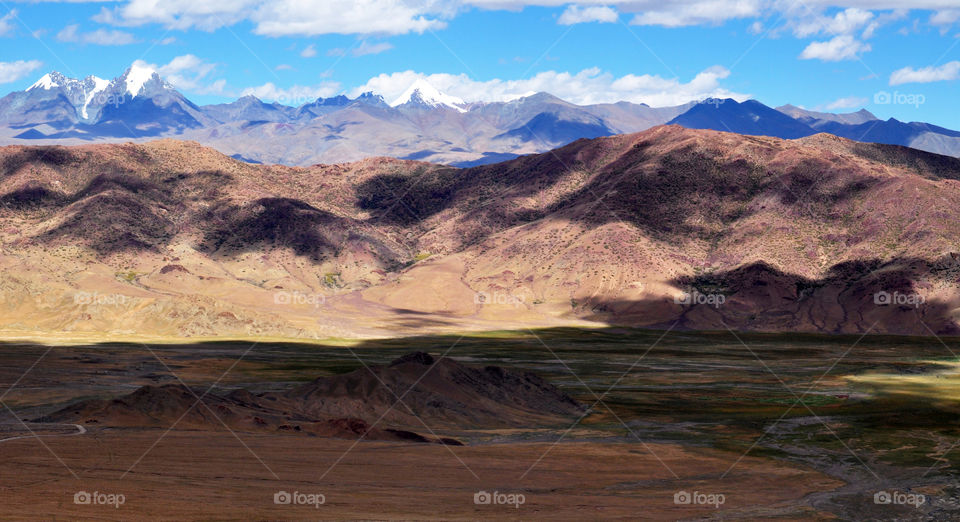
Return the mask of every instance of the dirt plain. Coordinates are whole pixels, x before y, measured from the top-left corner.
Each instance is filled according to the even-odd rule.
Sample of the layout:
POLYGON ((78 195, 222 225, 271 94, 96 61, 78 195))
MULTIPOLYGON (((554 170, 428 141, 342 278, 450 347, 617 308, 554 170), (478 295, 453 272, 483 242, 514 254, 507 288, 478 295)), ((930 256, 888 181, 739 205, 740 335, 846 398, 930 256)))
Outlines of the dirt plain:
MULTIPOLYGON (((121 343, 51 346, 26 343, 5 343, 0 351, 1 402, 8 407, 0 418, 0 457, 5 463, 0 490, 4 519, 176 520, 439 519, 737 519, 756 520, 863 519, 949 519, 956 510, 953 470, 959 457, 950 451, 957 429, 952 400, 931 408, 928 390, 918 398, 917 375, 952 386, 955 379, 941 344, 906 338, 870 338, 832 367, 857 339, 826 337, 743 336, 715 333, 563 329, 369 341, 344 345, 227 341, 186 345, 121 343), (88 420, 43 422, 44 417, 79 401, 122 397, 142 387, 187 384, 198 393, 226 395, 242 389, 266 398, 326 376, 341 379, 390 362, 415 347, 479 368, 489 364, 537 374, 591 408, 583 418, 498 428, 407 417, 367 420, 381 428, 403 427, 432 437, 447 437, 465 444, 456 446, 343 435, 329 436, 236 424, 179 422, 179 410, 163 424, 140 427, 88 420), (875 493, 885 490, 927 495, 921 507, 875 504, 875 493), (276 504, 274 494, 298 494, 301 501, 324 499, 320 505, 276 504), (76 503, 73 496, 85 492, 113 505, 76 503), (678 503, 674 497, 685 493, 715 505, 678 503), (507 504, 474 502, 486 491, 507 504), (812 390, 798 404, 789 390, 812 390)), ((409 401, 417 411, 430 401, 409 401)))

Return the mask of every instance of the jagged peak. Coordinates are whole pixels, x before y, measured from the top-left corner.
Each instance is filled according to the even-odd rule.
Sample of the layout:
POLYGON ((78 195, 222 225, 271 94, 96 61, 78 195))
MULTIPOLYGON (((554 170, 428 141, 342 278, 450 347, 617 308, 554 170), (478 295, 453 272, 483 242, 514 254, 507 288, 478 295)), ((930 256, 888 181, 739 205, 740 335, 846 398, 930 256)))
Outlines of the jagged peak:
POLYGON ((419 78, 398 98, 394 102, 390 104, 391 108, 410 103, 424 105, 435 108, 442 107, 451 108, 460 112, 467 112, 462 106, 465 105, 464 101, 457 97, 443 93, 437 89, 425 79, 419 78))
POLYGON ((145 84, 154 79, 162 81, 157 71, 146 63, 141 60, 137 60, 124 72, 119 79, 122 79, 125 86, 125 92, 135 97, 141 92, 145 84))
POLYGON ((48 90, 54 88, 61 87, 71 80, 71 79, 56 71, 52 71, 42 76, 37 82, 36 82, 26 89, 28 91, 35 89, 41 89, 48 90))

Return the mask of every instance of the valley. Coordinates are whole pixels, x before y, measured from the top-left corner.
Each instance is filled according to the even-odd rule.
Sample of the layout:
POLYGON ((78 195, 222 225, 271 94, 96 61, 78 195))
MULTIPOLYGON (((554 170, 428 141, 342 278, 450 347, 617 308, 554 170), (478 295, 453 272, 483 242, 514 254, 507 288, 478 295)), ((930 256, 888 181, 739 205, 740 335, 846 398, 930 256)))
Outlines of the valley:
MULTIPOLYGON (((344 345, 226 341, 188 345, 112 343, 51 347, 7 342, 3 348, 3 382, 24 378, 3 390, 3 400, 26 424, 5 416, 4 433, 24 432, 25 438, 0 441, 0 454, 19 465, 7 480, 10 513, 32 509, 63 509, 74 517, 127 518, 164 506, 164 512, 235 518, 255 513, 263 518, 324 518, 384 516, 417 513, 424 517, 459 518, 591 517, 634 518, 639 511, 654 519, 714 517, 782 518, 923 517, 942 519, 956 515, 953 441, 957 434, 955 397, 929 402, 939 387, 957 379, 950 351, 936 341, 923 338, 670 332, 621 329, 551 329, 363 341, 344 345), (463 446, 381 440, 372 432, 357 443, 358 434, 315 436, 274 426, 262 428, 186 422, 167 432, 170 423, 129 425, 95 415, 75 418, 85 433, 55 422, 54 412, 78 401, 126 394, 140 386, 189 385, 205 407, 217 408, 218 396, 237 396, 238 389, 263 397, 326 376, 362 375, 414 349, 476 367, 491 365, 535 373, 589 408, 580 416, 514 426, 490 426, 478 421, 360 415, 380 429, 403 428, 460 441, 463 446), (120 508, 73 505, 69 496, 77 489, 126 494, 120 508), (274 505, 273 492, 294 489, 326 496, 322 506, 274 505), (873 496, 882 490, 926 495, 920 507, 876 505, 873 496), (525 495, 521 506, 474 504, 473 494, 485 490, 525 495), (675 504, 674 494, 685 491, 724 495, 720 506, 675 504), (912 378, 940 376, 922 396, 910 391, 912 378), (431 473, 410 476, 406 462, 431 473), (189 462, 178 448, 191 447, 189 462), (43 446, 24 428, 43 436, 43 446), (216 490, 203 486, 216 478, 216 490)), ((404 386, 396 410, 422 407, 404 386)))
POLYGON ((792 141, 670 126, 636 134, 577 141, 556 151, 468 169, 386 158, 306 168, 250 165, 193 142, 163 140, 142 144, 0 148, 0 309, 1 455, 12 463, 4 495, 10 516, 46 512, 102 519, 151 518, 155 512, 190 518, 478 518, 636 519, 741 518, 755 519, 948 518, 956 516, 955 462, 958 316, 958 160, 895 146, 862 144, 823 134, 792 141))
POLYGON ((240 1, 74 0, 0 3, 0 344, 0 521, 546 520, 555 521, 960 521, 960 222, 960 11, 957 0, 784 2, 753 0, 509 0, 244 0, 240 1))

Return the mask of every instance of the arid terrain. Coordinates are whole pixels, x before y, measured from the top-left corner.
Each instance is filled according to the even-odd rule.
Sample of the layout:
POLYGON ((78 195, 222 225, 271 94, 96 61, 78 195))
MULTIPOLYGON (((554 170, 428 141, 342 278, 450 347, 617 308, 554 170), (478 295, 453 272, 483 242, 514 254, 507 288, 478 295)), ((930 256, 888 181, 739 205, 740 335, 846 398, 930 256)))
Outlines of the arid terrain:
POLYGON ((956 396, 944 393, 958 379, 950 352, 937 342, 917 338, 680 333, 620 329, 598 330, 560 329, 465 336, 437 336, 361 342, 349 345, 230 342, 155 345, 131 343, 61 346, 7 343, 0 352, 4 432, 2 438, 4 515, 9 518, 134 519, 474 519, 479 518, 632 519, 952 519, 957 513, 955 472, 956 396), (924 495, 921 505, 876 504, 875 494, 924 495), (284 492, 304 495, 288 504, 273 497, 284 492), (100 499, 77 503, 73 496, 85 493, 100 499), (414 345, 444 357, 408 351, 414 345), (489 503, 482 502, 484 493, 501 495, 489 503))
POLYGON ((671 0, 169 0, 0 0, 0 521, 694 521, 960 521, 960 0, 671 0))
POLYGON ((389 158, 306 168, 248 165, 188 142, 0 149, 0 270, 4 337, 13 338, 108 336, 119 339, 193 336, 331 338, 382 337, 415 333, 533 327, 625 325, 664 328, 846 333, 957 334, 960 160, 895 146, 863 144, 823 134, 792 141, 662 126, 637 134, 578 141, 556 151, 467 170, 389 158))
POLYGON ((960 160, 895 146, 863 144, 824 134, 789 140, 662 126, 637 134, 577 141, 556 151, 468 169, 385 158, 303 168, 247 164, 191 142, 166 140, 140 144, 0 148, 0 450, 4 517, 119 519, 681 519, 950 519, 960 512, 955 481, 958 393, 955 346, 960 330, 960 160))

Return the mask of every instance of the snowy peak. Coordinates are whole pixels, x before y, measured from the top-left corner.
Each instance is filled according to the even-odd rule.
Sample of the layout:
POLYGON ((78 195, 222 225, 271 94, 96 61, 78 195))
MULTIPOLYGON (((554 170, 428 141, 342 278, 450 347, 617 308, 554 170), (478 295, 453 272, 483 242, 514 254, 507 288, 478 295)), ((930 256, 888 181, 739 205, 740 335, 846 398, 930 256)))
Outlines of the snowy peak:
POLYGON ((421 105, 433 108, 445 107, 450 108, 462 113, 467 111, 462 107, 466 103, 461 99, 441 92, 426 81, 422 79, 418 79, 398 98, 389 106, 396 107, 407 104, 421 105))
POLYGON ((37 89, 49 90, 57 88, 66 89, 79 88, 87 90, 103 90, 110 82, 92 75, 80 80, 67 77, 57 71, 53 71, 44 75, 36 82, 26 89, 26 91, 37 89))
MULTIPOLYGON (((50 103, 52 98, 55 103, 72 107, 76 115, 71 117, 72 123, 94 124, 100 121, 105 111, 116 113, 123 104, 134 99, 149 101, 161 107, 165 107, 184 99, 177 93, 173 86, 162 79, 154 68, 141 61, 136 61, 118 77, 108 80, 91 75, 82 79, 70 78, 56 71, 52 71, 42 76, 38 81, 22 92, 27 105, 46 103, 50 103)), ((132 104, 130 110, 136 110, 132 104)))
POLYGON ((155 84, 162 88, 171 89, 173 87, 161 79, 157 71, 142 61, 138 60, 133 63, 120 77, 115 80, 117 90, 134 97, 143 94, 148 94, 149 88, 155 84))
POLYGON ((26 90, 28 91, 39 89, 48 90, 62 86, 65 82, 66 78, 59 72, 54 71, 46 74, 26 90))
POLYGON ((84 120, 89 119, 88 108, 95 99, 109 87, 110 81, 91 75, 84 79, 83 84, 85 95, 81 109, 81 116, 84 120))

